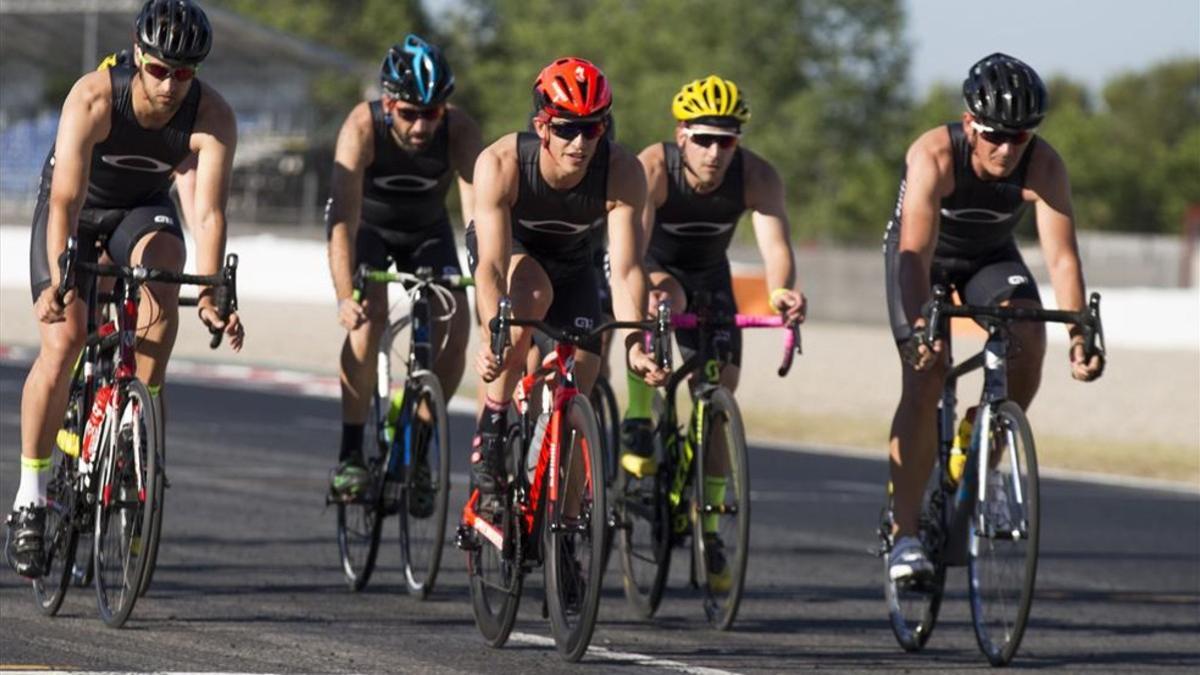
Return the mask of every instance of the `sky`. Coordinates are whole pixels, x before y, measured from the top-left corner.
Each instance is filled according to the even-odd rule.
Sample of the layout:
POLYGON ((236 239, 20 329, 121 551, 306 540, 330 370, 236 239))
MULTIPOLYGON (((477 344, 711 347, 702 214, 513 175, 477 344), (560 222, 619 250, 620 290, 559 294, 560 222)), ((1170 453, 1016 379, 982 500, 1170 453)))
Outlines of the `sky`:
POLYGON ((971 64, 994 51, 1001 51, 1026 61, 1045 78, 1064 73, 1098 93, 1106 80, 1123 72, 1143 70, 1153 64, 1179 55, 1200 58, 1200 0, 1003 0, 983 3, 966 0, 903 0, 908 17, 907 37, 913 49, 910 74, 918 93, 939 81, 959 85, 971 64))

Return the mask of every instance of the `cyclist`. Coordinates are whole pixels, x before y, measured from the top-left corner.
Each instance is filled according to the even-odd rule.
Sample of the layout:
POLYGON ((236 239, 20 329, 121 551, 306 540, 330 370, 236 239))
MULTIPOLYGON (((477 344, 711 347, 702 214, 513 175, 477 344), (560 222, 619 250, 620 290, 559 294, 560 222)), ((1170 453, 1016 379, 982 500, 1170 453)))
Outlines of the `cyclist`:
MULTIPOLYGON (((710 310, 723 315, 736 313, 728 251, 737 224, 745 210, 750 210, 756 238, 765 263, 772 309, 783 313, 790 322, 804 321, 806 297, 795 288, 796 277, 782 182, 773 165, 739 144, 743 125, 751 118, 747 101, 734 82, 712 75, 684 85, 672 101, 672 111, 677 123, 674 141, 650 145, 639 154, 649 185, 648 207, 642 217, 648 250, 645 257, 649 275, 651 313, 660 300, 669 300, 673 311, 684 312, 699 291, 711 294, 710 310)), ((635 476, 649 476, 658 469, 652 451, 650 416, 652 391, 633 377, 628 383, 629 404, 622 427, 622 469, 635 476)), ((741 333, 736 328, 713 331, 715 353, 728 354, 728 362, 720 374, 721 383, 732 391, 737 387, 741 356, 741 333)), ((714 516, 704 523, 713 540, 708 546, 711 581, 720 590, 725 569, 714 516)), ((676 339, 685 358, 699 348, 697 331, 679 331, 676 339)), ((724 479, 707 477, 705 489, 713 500, 724 499, 724 479)))
MULTIPOLYGON (((592 329, 601 315, 598 281, 592 269, 591 231, 601 217, 606 219, 611 261, 614 311, 619 320, 642 320, 646 301, 645 275, 639 260, 637 218, 645 199, 644 175, 633 154, 603 137, 609 122, 612 97, 608 82, 599 68, 584 59, 569 57, 554 61, 541 71, 532 87, 535 109, 534 131, 507 134, 482 152, 478 161, 479 190, 474 223, 467 230, 469 261, 476 274, 477 304, 484 335, 501 297, 510 295, 515 317, 544 319, 563 328, 592 329)), ((530 345, 532 331, 513 328, 513 347, 497 366, 487 339, 482 340, 475 367, 488 386, 472 453, 472 479, 483 494, 498 491, 507 410, 530 345)), ((645 352, 636 335, 630 333, 624 343, 630 368, 653 385, 662 384, 665 374, 645 352)), ((584 394, 589 392, 599 367, 600 340, 581 345, 576 364, 577 385, 584 394)))
MULTIPOLYGON (((84 75, 74 85, 64 102, 55 144, 44 165, 32 224, 30 270, 34 312, 39 322, 40 350, 24 385, 21 407, 22 476, 8 524, 7 558, 18 574, 33 578, 42 575, 46 488, 49 477, 51 444, 66 409, 70 372, 86 338, 86 298, 91 282, 85 274, 60 304, 56 294, 59 282, 58 260, 70 235, 79 237, 81 258, 94 262, 102 252, 119 265, 139 265, 181 272, 186 256, 179 218, 168 197, 173 168, 192 153, 197 155, 194 232, 198 247, 197 273, 215 274, 223 263, 226 234, 225 206, 236 139, 236 123, 232 109, 213 88, 194 77, 212 44, 212 29, 202 9, 189 0, 147 0, 133 23, 133 64, 117 65, 84 75)), ((178 327, 178 286, 149 283, 142 294, 137 352, 138 376, 159 397, 178 327)), ((237 314, 220 319, 211 290, 201 292, 199 320, 226 333, 235 352, 241 348, 245 333, 237 314)))
MULTIPOLYGON (((455 77, 442 51, 411 33, 387 51, 380 69, 382 96, 377 100, 360 102, 349 114, 340 131, 336 146, 331 196, 327 206, 329 261, 338 302, 339 320, 348 333, 341 352, 342 436, 338 463, 330 485, 336 497, 349 497, 359 492, 369 481, 362 454, 364 428, 376 379, 375 356, 388 319, 388 291, 385 285, 370 285, 363 303, 353 299, 353 270, 361 262, 381 270, 394 263, 400 271, 413 272, 419 267, 431 267, 436 274, 461 274, 457 251, 445 199, 456 172, 464 222, 468 221, 474 199, 473 178, 475 161, 481 147, 480 129, 470 115, 447 101, 454 89, 455 77)), ((433 367, 448 396, 452 396, 462 378, 469 328, 466 294, 457 290, 455 310, 448 327, 438 324, 434 343, 446 340, 433 367)), ((418 501, 433 506, 429 474, 417 471, 418 494, 429 497, 418 501)), ((435 296, 432 307, 435 317, 448 311, 435 296)), ((428 411, 421 410, 417 417, 427 419, 428 411)))
MULTIPOLYGON (((1081 310, 1086 294, 1076 241, 1067 170, 1059 154, 1035 132, 1047 112, 1048 96, 1042 81, 1030 65, 998 52, 972 65, 963 84, 964 111, 961 119, 925 132, 909 147, 895 211, 885 235, 886 295, 892 330, 904 364, 902 394, 891 428, 890 451, 894 496, 895 544, 889 558, 889 574, 893 581, 931 573, 933 568, 916 534, 923 489, 932 469, 937 435, 935 414, 946 373, 948 356, 940 341, 928 346, 921 338, 920 308, 928 300, 932 283, 953 286, 963 303, 1041 307, 1038 288, 1017 247, 1012 232, 1031 207, 1059 308, 1081 310)), ((1017 322, 1011 330, 1013 348, 1007 366, 1010 397, 1025 409, 1032 402, 1040 382, 1046 337, 1043 323, 1017 322)), ((1087 382, 1100 376, 1104 366, 1101 356, 1084 359, 1081 332, 1072 325, 1068 353, 1072 376, 1087 382)))

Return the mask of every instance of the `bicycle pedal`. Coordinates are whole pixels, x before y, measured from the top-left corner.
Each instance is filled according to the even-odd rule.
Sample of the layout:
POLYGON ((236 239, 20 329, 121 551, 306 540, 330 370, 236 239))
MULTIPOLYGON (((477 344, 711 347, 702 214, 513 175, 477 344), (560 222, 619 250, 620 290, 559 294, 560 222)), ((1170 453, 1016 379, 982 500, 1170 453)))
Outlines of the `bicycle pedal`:
POLYGON ((481 547, 478 539, 475 535, 473 530, 467 526, 459 524, 456 533, 455 545, 461 550, 465 552, 472 552, 480 550, 481 547))

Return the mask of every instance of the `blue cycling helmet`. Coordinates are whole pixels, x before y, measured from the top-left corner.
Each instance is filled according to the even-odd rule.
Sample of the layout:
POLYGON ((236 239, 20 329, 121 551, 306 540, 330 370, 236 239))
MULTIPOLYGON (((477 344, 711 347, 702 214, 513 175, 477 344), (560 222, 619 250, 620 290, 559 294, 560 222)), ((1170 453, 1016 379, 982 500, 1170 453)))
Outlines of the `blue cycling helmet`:
POLYGON ((444 102, 453 92, 455 81, 453 73, 441 50, 429 44, 416 35, 408 34, 402 43, 391 47, 384 59, 381 68, 381 85, 388 94, 403 101, 417 105, 432 105, 444 102))

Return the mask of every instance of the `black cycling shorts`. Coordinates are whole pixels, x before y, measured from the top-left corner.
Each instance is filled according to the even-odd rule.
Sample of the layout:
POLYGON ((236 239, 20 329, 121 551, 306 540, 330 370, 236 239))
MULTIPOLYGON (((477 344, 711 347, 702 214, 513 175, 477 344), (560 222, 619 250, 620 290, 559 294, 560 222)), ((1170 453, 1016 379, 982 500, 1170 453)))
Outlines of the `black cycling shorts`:
MULTIPOLYGON (((1024 261, 1014 240, 1010 239, 1005 245, 983 255, 971 258, 934 257, 930 273, 931 284, 944 286, 957 291, 962 302, 973 305, 996 305, 1007 300, 1023 299, 1041 302, 1037 284, 1024 261)), ((907 341, 912 333, 902 303, 899 274, 899 241, 900 227, 898 221, 892 220, 888 225, 884 245, 886 298, 892 331, 897 344, 907 341)))
POLYGON ((430 267, 435 275, 451 275, 462 274, 452 228, 448 220, 443 220, 432 227, 416 234, 376 227, 364 223, 360 225, 357 231, 355 246, 356 261, 360 264, 365 263, 374 269, 387 270, 393 262, 399 272, 413 273, 420 267, 430 267))
MULTIPOLYGON (((525 254, 541 266, 549 278, 553 293, 552 303, 543 320, 550 325, 560 329, 590 330, 601 323, 603 319, 600 297, 599 281, 590 257, 570 256, 566 259, 556 259, 527 250, 520 242, 514 239, 512 243, 512 255, 525 254)), ((476 233, 473 223, 467 227, 465 240, 470 271, 474 276, 478 261, 478 253, 476 233)), ((599 335, 578 345, 581 349, 600 356, 602 349, 602 340, 599 335)))
MULTIPOLYGON (((697 304, 698 294, 704 293, 708 297, 707 312, 718 317, 731 317, 737 313, 736 299, 733 290, 731 268, 727 258, 718 264, 696 269, 687 269, 660 263, 649 253, 646 258, 648 271, 657 269, 665 272, 677 280, 684 289, 689 312, 696 312, 700 309, 697 304)), ((740 328, 731 327, 707 331, 710 337, 710 353, 713 358, 740 367, 742 352, 742 332, 740 328)), ((676 341, 685 360, 700 349, 700 335, 698 330, 677 330, 676 341)))
MULTIPOLYGON (((106 252, 116 265, 131 266, 133 249, 142 238, 153 232, 163 231, 184 240, 176 208, 166 192, 158 194, 146 204, 126 209, 105 209, 85 207, 80 210, 76 231, 79 261, 94 263, 99 259, 101 252, 106 252)), ((34 302, 51 283, 50 262, 47 257, 47 238, 48 206, 53 165, 48 160, 43 169, 31 229, 30 260, 30 280, 31 296, 34 302)), ((80 273, 76 278, 76 286, 81 298, 88 298, 94 277, 80 273)))

